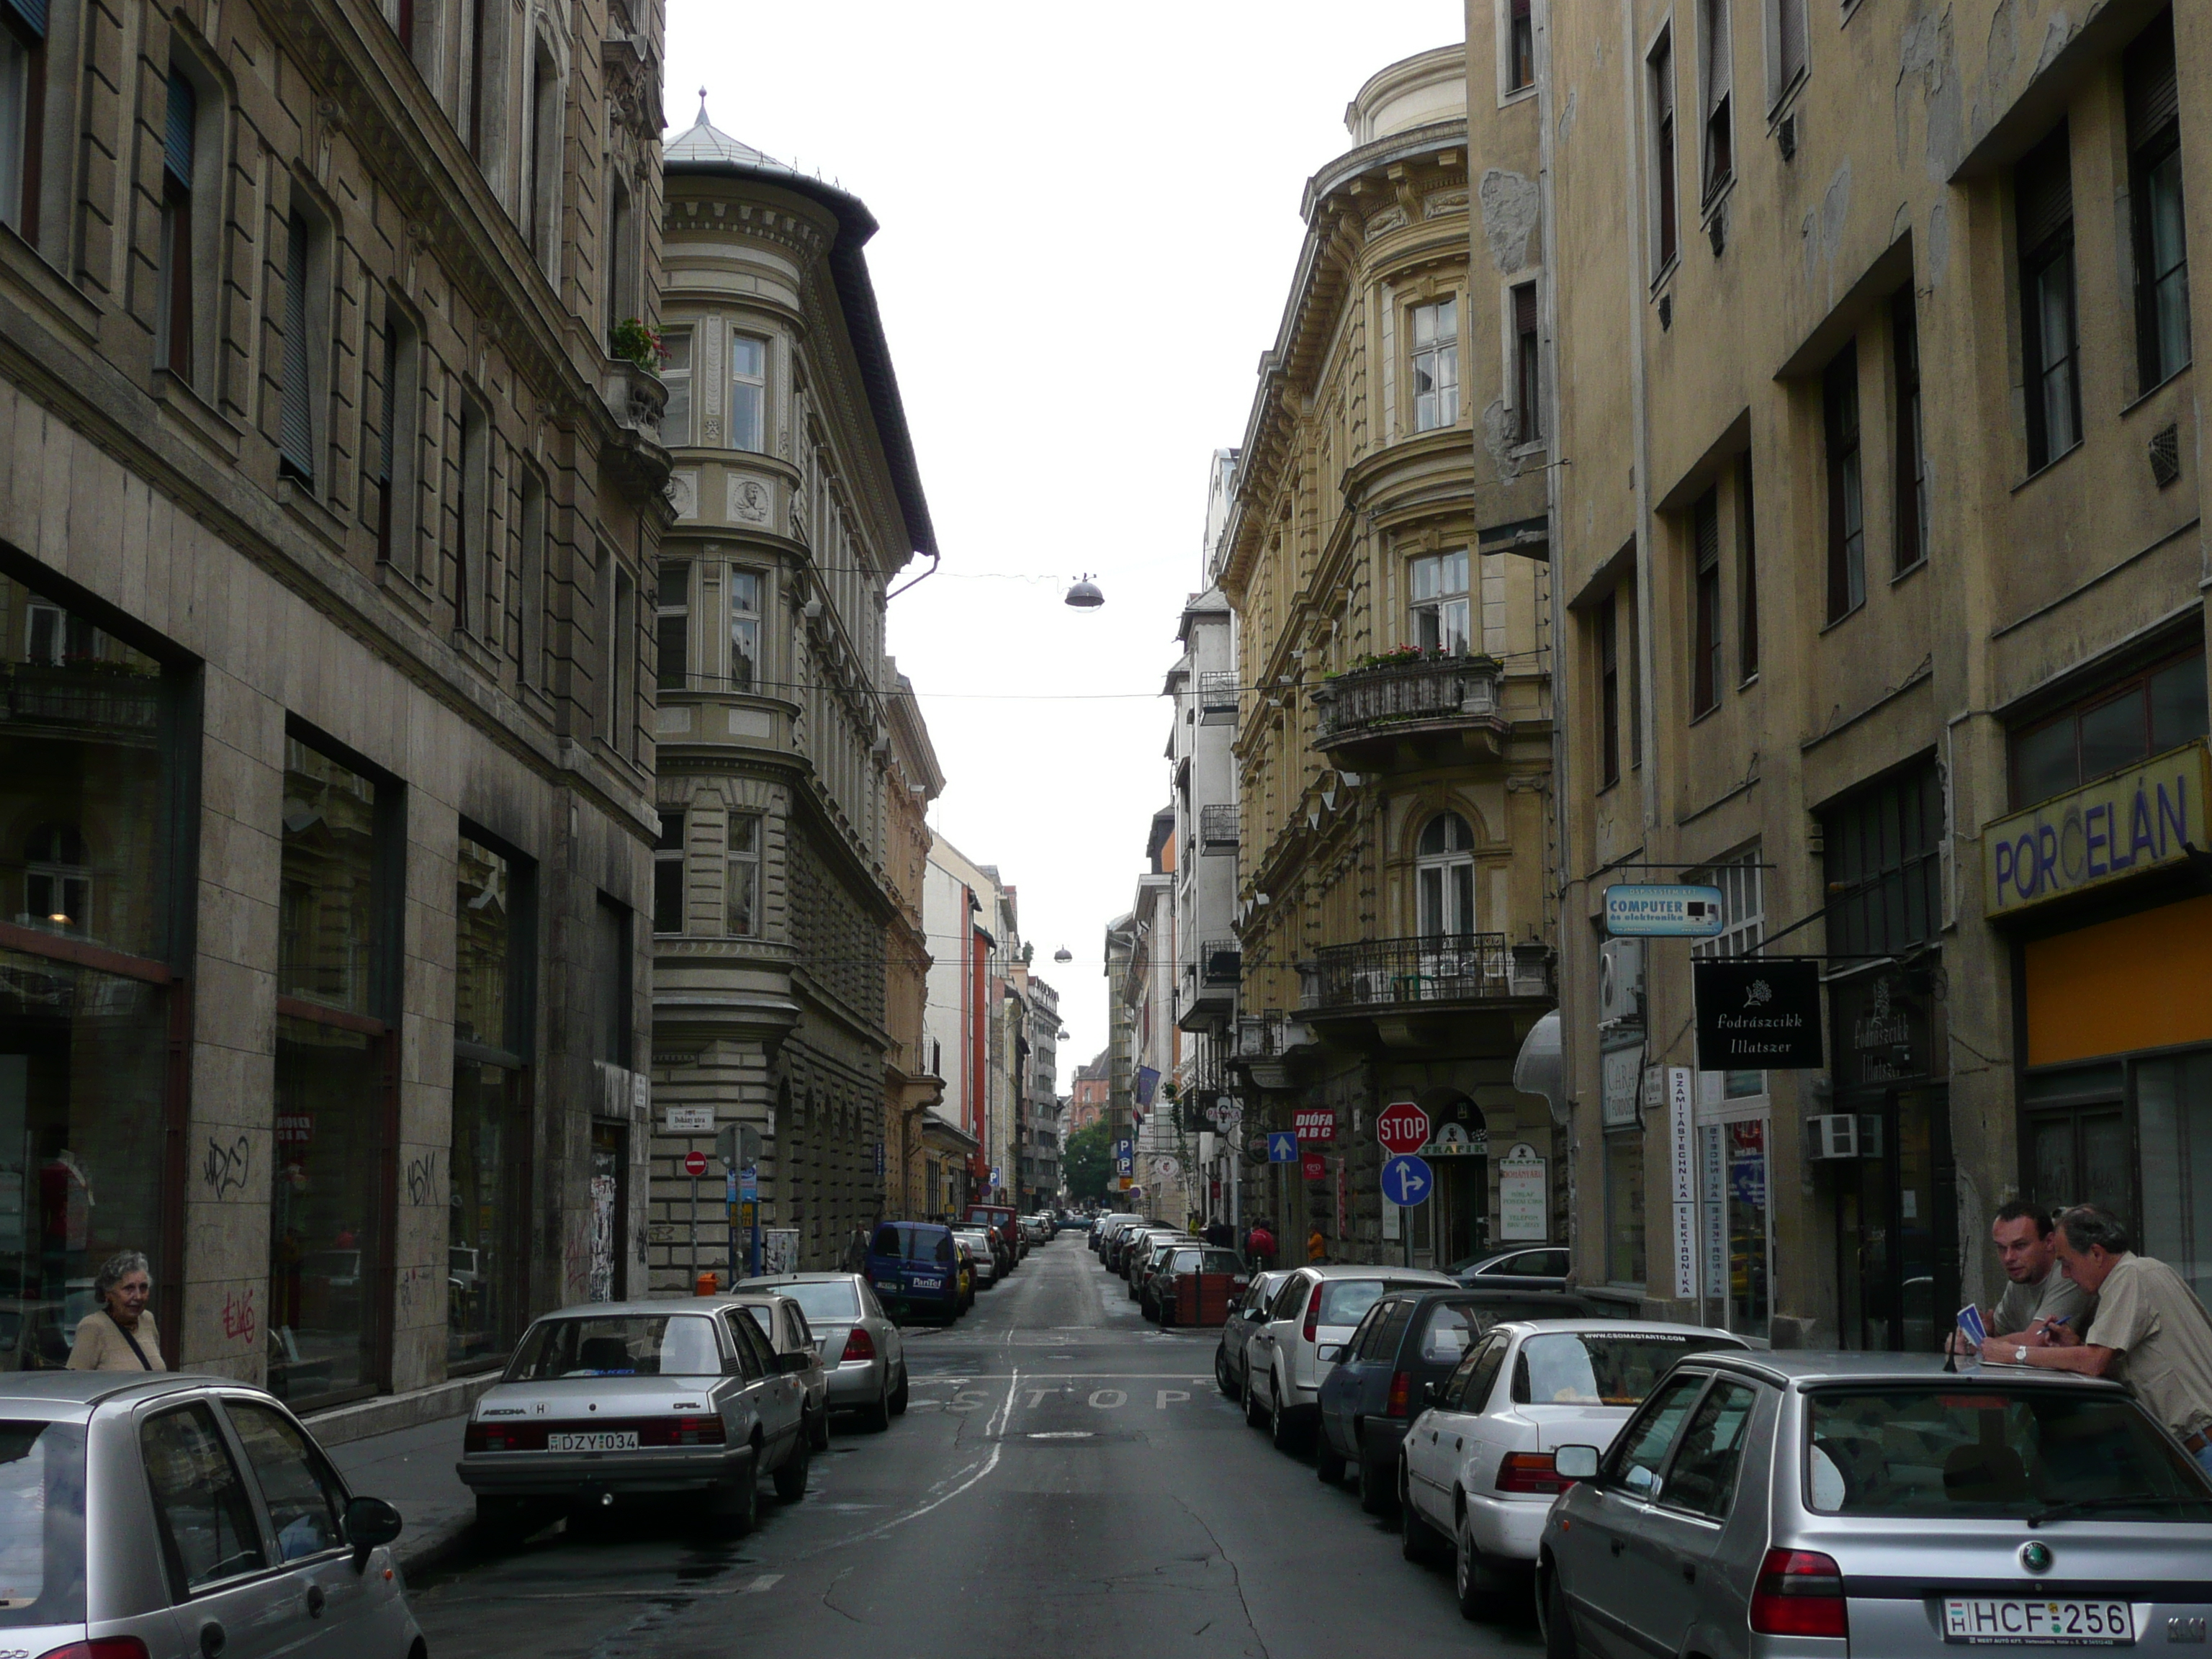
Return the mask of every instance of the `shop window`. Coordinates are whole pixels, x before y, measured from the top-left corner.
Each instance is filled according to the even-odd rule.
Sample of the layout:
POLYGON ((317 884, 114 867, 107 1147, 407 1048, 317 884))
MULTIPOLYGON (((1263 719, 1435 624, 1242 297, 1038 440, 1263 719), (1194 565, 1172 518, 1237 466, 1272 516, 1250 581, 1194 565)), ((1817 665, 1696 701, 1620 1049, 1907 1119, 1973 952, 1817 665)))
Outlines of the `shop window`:
POLYGON ((531 936, 527 867, 465 836, 458 847, 456 896, 457 939, 453 1076, 447 1237, 447 1360, 449 1371, 487 1362, 508 1351, 520 1332, 525 1291, 526 1201, 532 1150, 528 1113, 531 936))
POLYGON ((2212 1053, 2200 1052, 2184 1056, 2138 1062, 2134 1069, 2142 1194, 2139 1213, 2139 1248, 2144 1254, 2172 1265, 2201 1299, 2212 1305, 2212 1053))
POLYGON ((2012 799, 2016 810, 2057 795, 2212 732, 2203 647, 2197 645, 2182 654, 2106 684, 2066 709, 2013 732, 2010 742, 2012 799))
POLYGON ((1475 933, 1474 834, 1463 817, 1447 811, 1431 819, 1420 836, 1416 863, 1419 936, 1425 939, 1468 937, 1475 933))
POLYGON ((183 1100, 167 1062, 177 996, 167 962, 172 882, 168 802, 185 734, 170 730, 176 699, 161 666, 55 599, 0 573, 0 1283, 8 1299, 0 1324, 0 1370, 55 1369, 65 1364, 77 1322, 93 1310, 90 1279, 107 1257, 126 1248, 149 1255, 156 1285, 155 1318, 174 1363, 178 1306, 169 1227, 182 1224, 162 1179, 164 1138, 183 1100), (99 970, 74 960, 88 943, 107 953, 99 970))
POLYGON ((1891 776, 1823 814, 1829 950, 1840 957, 1897 955, 1931 939, 1942 924, 1940 853, 1943 804, 1933 763, 1891 776))
POLYGON ((1605 1139, 1605 1191, 1607 1239, 1607 1278, 1612 1283, 1642 1285, 1647 1278, 1646 1246, 1644 1141, 1642 1131, 1609 1133, 1605 1139))

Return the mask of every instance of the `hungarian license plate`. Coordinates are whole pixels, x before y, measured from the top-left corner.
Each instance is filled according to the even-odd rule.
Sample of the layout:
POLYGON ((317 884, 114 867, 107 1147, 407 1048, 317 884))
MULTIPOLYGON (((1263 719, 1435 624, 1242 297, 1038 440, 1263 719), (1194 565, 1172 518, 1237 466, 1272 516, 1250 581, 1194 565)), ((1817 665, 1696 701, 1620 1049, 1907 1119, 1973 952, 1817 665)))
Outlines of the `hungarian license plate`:
POLYGON ((599 1452, 637 1449, 640 1443, 637 1431, 574 1432, 550 1432, 547 1437, 547 1449, 551 1452, 599 1452))
POLYGON ((2124 1645, 2136 1640, 2130 1603, 2105 1599, 1953 1598, 1944 1601, 1943 1632, 1947 1642, 1980 1645, 2124 1645))

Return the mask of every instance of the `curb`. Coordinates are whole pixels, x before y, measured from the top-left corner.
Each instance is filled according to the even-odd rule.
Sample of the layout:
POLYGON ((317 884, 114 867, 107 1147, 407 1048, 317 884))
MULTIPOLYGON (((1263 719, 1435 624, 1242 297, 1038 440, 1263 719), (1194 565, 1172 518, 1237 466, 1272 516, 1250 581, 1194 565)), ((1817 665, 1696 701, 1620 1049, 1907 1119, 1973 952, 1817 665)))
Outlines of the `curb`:
POLYGON ((410 1578, 445 1564, 463 1551, 474 1524, 473 1516, 459 1515, 434 1524, 410 1538, 394 1544, 392 1551, 393 1565, 404 1577, 410 1578))

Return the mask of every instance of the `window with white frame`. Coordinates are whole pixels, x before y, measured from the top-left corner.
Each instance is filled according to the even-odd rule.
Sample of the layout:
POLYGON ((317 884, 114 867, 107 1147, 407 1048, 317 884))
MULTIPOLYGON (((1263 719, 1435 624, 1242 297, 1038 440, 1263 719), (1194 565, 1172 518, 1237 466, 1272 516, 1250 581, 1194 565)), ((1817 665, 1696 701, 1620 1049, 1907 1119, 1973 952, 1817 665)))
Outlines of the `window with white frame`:
POLYGON ((743 451, 760 453, 764 449, 767 342, 758 337, 740 333, 731 337, 731 406, 728 447, 743 451))
MULTIPOLYGON (((1723 929, 1718 934, 1692 941, 1692 957, 1717 958, 1752 956, 1759 953, 1765 939, 1763 906, 1763 853, 1756 844, 1712 866, 1695 878, 1718 890, 1722 895, 1723 929)), ((1729 1071, 1723 1074, 1723 1095, 1731 1099, 1754 1097, 1766 1093, 1765 1071, 1729 1071)))
POLYGON ((1425 940, 1472 936, 1475 931, 1474 836, 1464 817, 1449 811, 1437 815, 1424 828, 1418 846, 1416 866, 1418 936, 1425 940))
POLYGON ((1455 299, 1448 296, 1433 303, 1416 306, 1411 309, 1412 362, 1415 430, 1425 431, 1453 424, 1458 415, 1458 349, 1455 299))
POLYGON ((1468 554, 1464 549, 1415 557, 1409 563, 1409 617, 1411 641, 1427 650, 1463 654, 1469 647, 1470 625, 1468 554))
POLYGON ((1655 277, 1674 260, 1678 251, 1677 133, 1671 27, 1662 31, 1646 62, 1650 128, 1650 162, 1652 171, 1650 194, 1653 229, 1652 259, 1655 277))
POLYGON ((1770 107, 1779 103, 1805 74, 1808 67, 1808 36, 1807 0, 1766 0, 1765 31, 1769 56, 1768 100, 1770 107))
POLYGON ((690 562, 673 560, 662 562, 659 568, 657 596, 657 684, 661 690, 684 690, 689 685, 690 562))
POLYGON ((671 450, 692 445, 692 336, 689 331, 670 331, 662 336, 666 358, 658 372, 668 393, 662 419, 662 441, 671 450))
POLYGON ((736 814, 729 819, 726 898, 726 933, 732 937, 755 937, 759 928, 760 818, 754 814, 736 814))
POLYGON ((1510 94, 1532 88, 1535 80, 1532 0, 1505 0, 1504 9, 1504 29, 1501 41, 1501 56, 1506 92, 1510 94))
POLYGON ((44 0, 14 0, 0 6, 0 218, 34 246, 38 240, 47 69, 46 34, 47 7, 44 0))
POLYGON ((733 566, 728 573, 727 586, 730 623, 728 689, 749 692, 757 689, 759 663, 761 580, 759 573, 733 566))

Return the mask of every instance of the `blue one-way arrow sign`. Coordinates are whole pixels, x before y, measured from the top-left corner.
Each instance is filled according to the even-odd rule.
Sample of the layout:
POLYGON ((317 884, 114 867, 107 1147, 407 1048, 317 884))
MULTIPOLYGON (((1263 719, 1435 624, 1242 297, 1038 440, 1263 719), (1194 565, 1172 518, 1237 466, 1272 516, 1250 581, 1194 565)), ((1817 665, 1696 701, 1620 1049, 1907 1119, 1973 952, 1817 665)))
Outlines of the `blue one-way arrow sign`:
POLYGON ((1391 1158, 1384 1166, 1380 1178, 1384 1198, 1398 1207, 1412 1207, 1427 1201, 1434 1181, 1428 1163, 1418 1156, 1404 1155, 1391 1158))
POLYGON ((1268 1162, 1296 1163, 1300 1158, 1296 1132, 1271 1132, 1268 1135, 1268 1162))

